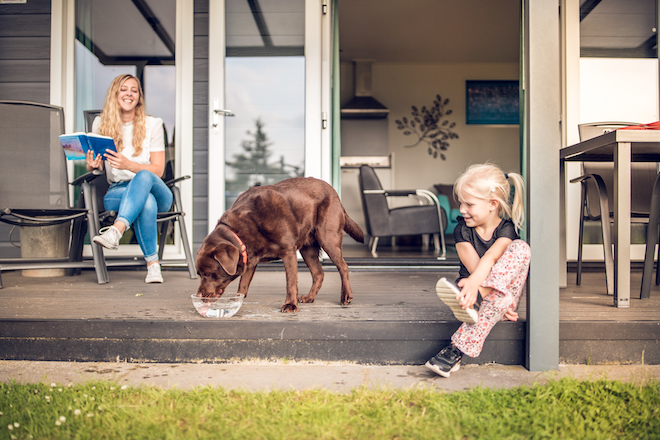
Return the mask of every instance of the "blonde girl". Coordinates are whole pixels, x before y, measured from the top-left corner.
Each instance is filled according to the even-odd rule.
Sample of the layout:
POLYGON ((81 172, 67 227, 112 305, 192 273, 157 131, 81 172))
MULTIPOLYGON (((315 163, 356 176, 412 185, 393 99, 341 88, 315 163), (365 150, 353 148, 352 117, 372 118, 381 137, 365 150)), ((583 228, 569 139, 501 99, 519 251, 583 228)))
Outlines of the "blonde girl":
POLYGON ((438 295, 452 310, 457 318, 464 322, 451 338, 451 343, 426 363, 426 367, 445 378, 459 369, 462 356, 479 357, 486 338, 496 323, 505 319, 515 321, 519 318, 516 310, 519 303, 528 273, 530 257, 530 247, 517 235, 524 221, 524 182, 522 176, 516 173, 504 174, 498 166, 489 163, 471 166, 459 177, 454 186, 454 192, 460 204, 461 217, 454 233, 460 264, 459 276, 455 284, 443 278, 437 283, 436 290, 438 295), (482 300, 477 310, 473 309, 480 295, 482 300))

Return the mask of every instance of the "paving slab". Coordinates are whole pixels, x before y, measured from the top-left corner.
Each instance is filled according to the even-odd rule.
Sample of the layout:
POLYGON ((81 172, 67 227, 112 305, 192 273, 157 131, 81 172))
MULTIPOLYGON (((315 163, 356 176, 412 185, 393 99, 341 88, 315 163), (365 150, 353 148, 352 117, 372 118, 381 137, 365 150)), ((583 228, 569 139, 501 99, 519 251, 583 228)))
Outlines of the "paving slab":
POLYGON ((323 389, 335 392, 348 392, 359 387, 403 389, 413 387, 427 387, 443 392, 451 392, 480 387, 500 389, 545 382, 564 377, 572 377, 583 380, 609 379, 641 384, 660 379, 660 365, 619 365, 607 366, 561 365, 558 370, 543 372, 532 372, 521 366, 487 365, 466 365, 448 378, 439 377, 422 366, 398 365, 384 366, 343 363, 254 362, 211 364, 167 364, 108 362, 52 362, 0 361, 0 382, 16 381, 20 383, 54 383, 59 386, 106 380, 122 385, 137 386, 145 385, 163 388, 189 389, 207 386, 250 391, 323 389))

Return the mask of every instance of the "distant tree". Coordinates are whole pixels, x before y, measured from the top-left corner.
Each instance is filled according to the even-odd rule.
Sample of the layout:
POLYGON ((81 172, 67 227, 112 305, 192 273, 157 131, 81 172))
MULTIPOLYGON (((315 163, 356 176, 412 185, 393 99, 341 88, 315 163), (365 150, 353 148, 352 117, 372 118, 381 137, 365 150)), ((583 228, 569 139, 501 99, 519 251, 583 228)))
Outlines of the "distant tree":
POLYGON ((272 155, 270 148, 273 144, 264 130, 265 125, 259 117, 255 121, 255 130, 246 132, 251 138, 241 141, 242 152, 234 155, 232 161, 226 164, 235 170, 235 179, 227 181, 227 190, 236 193, 243 191, 253 186, 273 184, 287 178, 303 175, 299 167, 285 164, 283 155, 279 160, 273 162, 269 161, 272 155))
POLYGON ((423 142, 428 144, 427 152, 434 158, 440 157, 442 160, 446 160, 445 152, 449 146, 448 140, 453 139, 457 139, 459 135, 452 131, 456 124, 445 118, 454 112, 450 109, 444 110, 449 102, 449 99, 442 100, 441 95, 436 95, 436 99, 433 102, 433 106, 428 109, 425 105, 420 109, 412 105, 411 120, 406 117, 395 121, 398 129, 403 130, 404 135, 416 137, 417 139, 414 144, 405 146, 408 148, 414 147, 423 142))

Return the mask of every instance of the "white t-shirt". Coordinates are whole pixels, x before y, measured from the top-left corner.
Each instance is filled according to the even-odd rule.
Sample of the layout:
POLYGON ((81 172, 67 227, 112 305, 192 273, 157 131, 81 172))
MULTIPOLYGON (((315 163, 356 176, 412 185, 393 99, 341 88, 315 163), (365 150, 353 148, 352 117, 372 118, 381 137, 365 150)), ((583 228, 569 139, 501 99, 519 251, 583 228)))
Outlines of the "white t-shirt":
MULTIPOLYGON (((165 151, 164 140, 163 122, 161 118, 146 116, 146 133, 141 154, 133 157, 134 149, 132 142, 133 134, 133 122, 125 123, 122 128, 123 149, 121 154, 134 162, 141 164, 149 164, 151 152, 165 151)), ((131 180, 136 174, 128 170, 121 170, 111 167, 106 160, 105 167, 107 179, 109 183, 131 180)), ((92 132, 99 133, 101 119, 98 115, 93 122, 92 132)))

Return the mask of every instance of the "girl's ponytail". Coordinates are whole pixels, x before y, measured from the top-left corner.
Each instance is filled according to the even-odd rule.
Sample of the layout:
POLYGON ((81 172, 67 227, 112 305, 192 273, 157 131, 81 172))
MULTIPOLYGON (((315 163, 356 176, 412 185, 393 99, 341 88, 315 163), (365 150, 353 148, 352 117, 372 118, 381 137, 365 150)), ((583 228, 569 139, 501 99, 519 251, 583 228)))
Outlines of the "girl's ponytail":
POLYGON ((525 209, 524 206, 524 191, 525 191, 523 178, 520 174, 514 173, 510 173, 506 176, 513 181, 513 199, 511 205, 511 218, 515 226, 519 230, 521 230, 524 222, 525 209))

